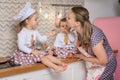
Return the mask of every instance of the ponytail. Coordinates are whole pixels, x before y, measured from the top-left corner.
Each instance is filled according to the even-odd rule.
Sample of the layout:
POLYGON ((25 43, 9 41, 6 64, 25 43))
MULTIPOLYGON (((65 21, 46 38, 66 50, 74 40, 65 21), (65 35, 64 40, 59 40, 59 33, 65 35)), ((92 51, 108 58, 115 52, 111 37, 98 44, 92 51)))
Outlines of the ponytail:
POLYGON ((23 21, 21 22, 17 25, 17 32, 19 33, 23 27, 24 22, 23 21))
POLYGON ((89 47, 91 42, 92 28, 90 27, 91 25, 89 21, 85 21, 84 24, 83 31, 81 35, 81 39, 80 42, 81 42, 81 46, 87 50, 89 47))

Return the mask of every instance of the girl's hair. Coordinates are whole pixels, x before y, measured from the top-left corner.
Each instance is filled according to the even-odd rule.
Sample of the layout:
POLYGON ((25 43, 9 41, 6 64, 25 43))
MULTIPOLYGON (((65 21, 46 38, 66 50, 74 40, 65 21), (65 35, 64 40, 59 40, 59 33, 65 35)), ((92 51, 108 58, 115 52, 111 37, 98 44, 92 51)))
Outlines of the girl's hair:
POLYGON ((91 43, 91 41, 92 29, 91 24, 89 20, 89 13, 87 9, 83 7, 74 7, 71 9, 72 11, 75 15, 75 20, 81 23, 82 27, 82 33, 80 33, 80 38, 81 36, 80 41, 81 44, 80 45, 87 50, 89 47, 91 43))
POLYGON ((26 23, 25 22, 26 18, 24 21, 20 22, 17 26, 17 32, 19 33, 23 27, 23 25, 24 27, 26 23))
POLYGON ((36 11, 35 13, 34 13, 23 21, 18 24, 17 27, 17 31, 20 32, 22 28, 26 26, 27 24, 26 25, 26 20, 31 18, 31 17, 37 13, 36 11))
POLYGON ((62 22, 67 22, 67 19, 66 18, 62 18, 59 23, 59 28, 61 23, 62 22))

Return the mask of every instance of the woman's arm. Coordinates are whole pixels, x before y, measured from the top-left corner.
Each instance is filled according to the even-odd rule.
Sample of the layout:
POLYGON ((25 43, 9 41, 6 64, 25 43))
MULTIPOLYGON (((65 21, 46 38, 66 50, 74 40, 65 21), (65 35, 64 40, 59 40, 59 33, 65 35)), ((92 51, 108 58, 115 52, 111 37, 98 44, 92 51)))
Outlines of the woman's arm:
POLYGON ((93 51, 96 56, 97 57, 87 57, 82 54, 79 55, 79 58, 84 60, 87 61, 94 63, 100 64, 104 64, 103 65, 107 63, 108 61, 108 60, 105 50, 103 46, 103 40, 101 40, 98 44, 93 47, 92 48, 93 51))
POLYGON ((96 63, 105 64, 108 62, 108 58, 105 50, 103 46, 103 41, 102 39, 99 43, 92 48, 93 51, 96 56, 96 61, 95 59, 96 63))

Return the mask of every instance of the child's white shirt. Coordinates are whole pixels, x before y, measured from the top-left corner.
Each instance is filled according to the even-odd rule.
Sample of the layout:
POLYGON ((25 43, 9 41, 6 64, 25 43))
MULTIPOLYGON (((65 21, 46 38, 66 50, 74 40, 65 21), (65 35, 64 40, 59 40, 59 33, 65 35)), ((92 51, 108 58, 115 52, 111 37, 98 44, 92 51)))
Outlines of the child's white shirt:
POLYGON ((31 44, 32 34, 34 36, 34 40, 35 42, 39 41, 43 43, 45 43, 47 40, 47 36, 41 36, 37 30, 28 30, 27 28, 23 27, 22 29, 18 34, 18 42, 17 40, 19 50, 20 50, 26 53, 30 54, 32 50, 32 49, 29 48, 32 46, 31 44))
POLYGON ((61 32, 57 34, 54 44, 55 47, 65 48, 68 47, 75 47, 75 42, 76 38, 74 33, 70 32, 69 31, 68 38, 68 44, 66 45, 64 41, 64 38, 65 34, 61 32))

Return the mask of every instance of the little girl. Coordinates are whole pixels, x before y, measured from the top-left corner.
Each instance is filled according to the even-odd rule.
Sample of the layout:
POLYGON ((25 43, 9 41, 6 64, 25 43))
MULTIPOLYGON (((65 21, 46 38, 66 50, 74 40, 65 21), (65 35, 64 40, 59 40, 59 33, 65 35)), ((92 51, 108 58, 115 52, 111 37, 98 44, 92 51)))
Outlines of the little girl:
POLYGON ((36 31, 36 27, 38 24, 38 14, 32 7, 31 9, 31 4, 28 2, 25 6, 20 12, 19 14, 14 17, 14 18, 16 21, 20 21, 19 26, 20 32, 18 34, 18 42, 17 40, 18 46, 18 50, 15 51, 12 57, 12 62, 13 60, 14 64, 18 65, 19 64, 21 65, 34 64, 38 62, 41 62, 49 67, 54 69, 56 73, 57 72, 61 72, 65 70, 66 70, 66 65, 65 63, 60 61, 56 58, 43 51, 40 51, 35 48, 35 45, 37 41, 39 41, 43 43, 45 43, 47 40, 47 38, 55 34, 51 31, 47 36, 41 36, 37 30, 36 31))
POLYGON ((62 18, 64 19, 61 19, 59 25, 60 29, 60 33, 57 34, 56 39, 54 43, 54 45, 52 49, 54 52, 53 54, 57 55, 57 56, 62 58, 71 57, 73 53, 74 54, 78 52, 77 51, 75 47, 75 34, 70 31, 71 28, 67 26, 67 22, 66 18, 62 18))

